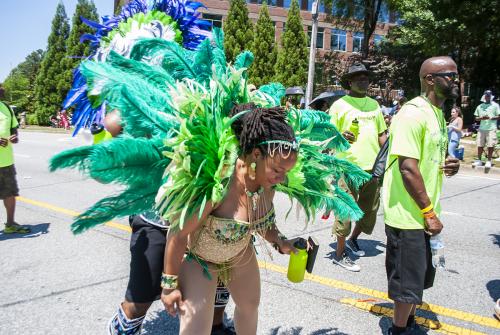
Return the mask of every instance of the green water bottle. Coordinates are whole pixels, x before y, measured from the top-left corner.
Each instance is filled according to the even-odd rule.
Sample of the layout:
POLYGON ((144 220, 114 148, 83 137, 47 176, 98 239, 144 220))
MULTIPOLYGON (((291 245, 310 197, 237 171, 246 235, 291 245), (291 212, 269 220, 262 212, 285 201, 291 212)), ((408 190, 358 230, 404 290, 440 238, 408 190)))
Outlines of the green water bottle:
POLYGON ((307 249, 307 241, 301 238, 294 243, 294 247, 297 249, 297 253, 291 253, 290 256, 289 264, 288 268, 287 277, 290 281, 295 283, 299 283, 303 281, 307 263, 308 256, 307 249))
POLYGON ((356 117, 352 122, 350 127, 349 131, 354 134, 355 138, 355 142, 356 141, 359 134, 359 122, 356 117))
POLYGON ((90 128, 90 131, 93 137, 93 144, 97 144, 101 142, 106 141, 112 138, 112 136, 104 127, 104 126, 96 124, 92 124, 90 128))

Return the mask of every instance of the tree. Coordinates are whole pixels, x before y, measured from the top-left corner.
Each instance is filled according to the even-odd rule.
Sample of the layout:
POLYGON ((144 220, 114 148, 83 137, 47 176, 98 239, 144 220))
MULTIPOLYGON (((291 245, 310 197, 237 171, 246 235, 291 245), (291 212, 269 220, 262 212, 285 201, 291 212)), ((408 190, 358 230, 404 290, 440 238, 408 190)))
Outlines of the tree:
POLYGON ((230 0, 230 6, 227 18, 224 23, 223 27, 224 35, 224 45, 226 57, 229 62, 233 62, 238 54, 245 50, 249 50, 253 41, 253 26, 248 15, 248 9, 245 0, 230 0))
POLYGON ((278 55, 275 69, 276 75, 276 80, 286 86, 304 86, 307 81, 308 57, 307 41, 300 15, 299 7, 297 0, 293 0, 289 10, 285 27, 286 29, 281 38, 281 46, 278 51, 278 55))
POLYGON ((5 80, 4 85, 5 91, 9 104, 16 106, 18 111, 25 111, 28 113, 34 113, 34 88, 36 77, 39 71, 44 52, 40 49, 33 52, 25 58, 25 60, 13 69, 5 80))
MULTIPOLYGON (((438 55, 449 55, 455 60, 462 80, 470 84, 471 90, 465 93, 473 99, 471 107, 478 103, 483 90, 500 86, 500 47, 500 31, 497 27, 500 23, 500 0, 457 0, 453 1, 445 0, 397 0, 397 7, 402 19, 402 23, 390 32, 389 41, 392 49, 406 49, 410 54, 410 59, 415 60, 414 54, 422 53, 422 60, 428 57, 438 55)), ((468 122, 472 120, 471 111, 465 111, 464 115, 468 122)))
POLYGON ((88 33, 91 34, 95 30, 81 21, 81 17, 98 23, 99 19, 93 0, 78 0, 75 12, 72 19, 72 27, 66 45, 66 56, 62 61, 63 72, 58 80, 58 91, 66 92, 70 89, 72 80, 73 71, 83 59, 88 57, 91 53, 91 48, 89 44, 80 42, 80 37, 84 34, 88 33))
POLYGON ((327 18, 331 21, 334 20, 344 25, 350 26, 354 28, 359 28, 359 22, 362 21, 363 37, 361 48, 361 52, 363 59, 367 58, 369 53, 370 45, 369 41, 375 30, 379 17, 382 6, 384 2, 392 7, 392 0, 322 0, 325 5, 326 12, 330 13, 327 18))
POLYGON ((61 85, 57 85, 62 72, 61 63, 65 56, 66 52, 66 41, 69 36, 69 24, 64 5, 60 2, 57 6, 55 15, 52 22, 52 30, 49 36, 47 50, 41 64, 41 67, 35 83, 35 102, 37 119, 39 124, 44 125, 48 124, 50 115, 54 114, 60 107, 66 93, 61 89, 61 85))
POLYGON ((255 27, 255 34, 251 50, 255 56, 254 61, 250 68, 250 81, 258 87, 264 84, 271 82, 274 76, 274 64, 276 63, 277 53, 275 39, 275 29, 272 21, 269 15, 269 11, 265 0, 260 10, 259 18, 255 27))
POLYGON ((402 89, 406 97, 413 97, 420 94, 420 84, 418 76, 419 70, 422 63, 426 58, 420 50, 416 50, 407 46, 393 44, 385 42, 370 53, 369 60, 372 64, 371 69, 373 73, 372 83, 378 84, 383 90, 381 94, 385 102, 389 100, 389 93, 394 89, 402 89))
POLYGON ((426 55, 447 54, 453 57, 457 63, 462 76, 484 87, 494 86, 500 84, 500 69, 498 65, 500 61, 500 33, 499 29, 500 1, 496 0, 491 1, 479 0, 475 1, 467 0, 457 0, 452 2, 445 0, 401 0, 400 7, 403 24, 394 30, 394 38, 397 43, 420 48, 426 55), (478 22, 485 22, 479 25, 478 22))

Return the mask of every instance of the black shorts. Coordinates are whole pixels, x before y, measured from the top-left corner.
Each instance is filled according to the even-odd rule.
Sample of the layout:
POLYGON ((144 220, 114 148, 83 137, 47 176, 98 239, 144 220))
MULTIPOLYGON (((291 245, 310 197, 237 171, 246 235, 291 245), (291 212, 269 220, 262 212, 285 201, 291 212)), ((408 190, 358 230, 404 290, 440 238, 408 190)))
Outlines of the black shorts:
POLYGON ((435 274, 435 269, 432 264, 432 256, 429 241, 429 236, 423 230, 402 230, 386 225, 385 230, 387 238, 386 257, 386 269, 388 281, 388 295, 392 300, 403 303, 416 304, 422 304, 423 290, 433 286, 435 274))
MULTIPOLYGON (((128 302, 141 303, 148 303, 159 299, 161 294, 161 276, 163 271, 167 229, 153 225, 143 220, 140 215, 130 216, 130 223, 132 228, 132 232, 130 244, 131 258, 129 280, 125 297, 128 302)), ((215 303, 215 307, 223 307, 228 303, 229 297, 229 291, 220 281, 217 288, 215 303)))
POLYGON ((143 220, 140 215, 134 215, 131 223, 132 231, 130 246, 131 257, 129 282, 127 288, 125 299, 130 302, 141 303, 152 302, 159 299, 161 292, 161 277, 163 269, 164 251, 166 243, 166 238, 167 230, 151 224, 143 220))
POLYGON ((0 199, 4 199, 15 196, 19 196, 19 192, 18 185, 16 179, 16 171, 14 165, 4 167, 0 167, 0 199))

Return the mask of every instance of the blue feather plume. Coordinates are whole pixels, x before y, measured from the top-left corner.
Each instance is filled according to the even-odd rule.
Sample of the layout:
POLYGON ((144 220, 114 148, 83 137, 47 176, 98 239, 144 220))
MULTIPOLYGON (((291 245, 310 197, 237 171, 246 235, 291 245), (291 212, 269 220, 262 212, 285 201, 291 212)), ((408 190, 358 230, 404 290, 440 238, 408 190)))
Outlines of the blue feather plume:
MULTIPOLYGON (((198 9, 206 7, 198 1, 180 0, 133 0, 121 8, 121 12, 115 16, 102 16, 102 23, 92 21, 85 18, 81 17, 82 22, 95 29, 95 34, 83 34, 80 39, 81 42, 89 41, 92 48, 95 50, 100 46, 102 39, 108 35, 112 30, 118 27, 119 23, 125 21, 136 14, 156 10, 162 11, 173 18, 177 23, 183 35, 183 47, 189 50, 193 50, 197 48, 203 40, 211 37, 211 22, 200 19, 200 13, 198 9)), ((105 105, 93 105, 87 96, 87 88, 86 81, 77 67, 74 72, 72 86, 65 99, 62 105, 64 109, 74 108, 72 122, 75 127, 73 133, 73 137, 77 134, 81 128, 89 127, 93 123, 101 124, 106 111, 105 105)), ((92 54, 89 59, 93 58, 92 54)))

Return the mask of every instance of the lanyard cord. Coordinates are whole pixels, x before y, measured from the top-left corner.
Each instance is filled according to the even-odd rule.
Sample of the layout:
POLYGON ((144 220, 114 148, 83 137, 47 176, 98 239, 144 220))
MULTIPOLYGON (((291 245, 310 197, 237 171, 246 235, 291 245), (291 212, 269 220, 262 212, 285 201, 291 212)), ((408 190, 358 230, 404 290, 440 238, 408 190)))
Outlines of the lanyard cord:
MULTIPOLYGON (((435 117, 436 117, 440 131, 441 136, 440 143, 441 157, 446 156, 448 143, 448 137, 444 119, 443 113, 441 113, 441 117, 436 109, 437 109, 426 96, 421 95, 422 99, 424 99, 429 105, 433 111, 435 117)), ((442 165, 445 163, 441 161, 442 165)))

